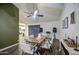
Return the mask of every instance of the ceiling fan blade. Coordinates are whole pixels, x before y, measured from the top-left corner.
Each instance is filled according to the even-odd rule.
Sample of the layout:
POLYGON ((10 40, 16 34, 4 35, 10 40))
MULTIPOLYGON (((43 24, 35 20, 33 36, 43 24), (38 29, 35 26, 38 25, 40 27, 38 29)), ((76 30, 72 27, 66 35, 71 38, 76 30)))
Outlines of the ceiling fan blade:
POLYGON ((40 17, 44 17, 44 15, 39 14, 36 16, 40 17))
POLYGON ((27 14, 27 17, 30 17, 34 14, 31 12, 23 12, 27 14))
POLYGON ((25 12, 23 13, 32 14, 32 12, 31 12, 25 12))
POLYGON ((39 9, 37 15, 39 17, 44 17, 44 15, 40 14, 39 13, 39 9))
POLYGON ((26 17, 31 17, 33 15, 29 15, 26 17))
POLYGON ((29 17, 31 16, 26 16, 29 17))

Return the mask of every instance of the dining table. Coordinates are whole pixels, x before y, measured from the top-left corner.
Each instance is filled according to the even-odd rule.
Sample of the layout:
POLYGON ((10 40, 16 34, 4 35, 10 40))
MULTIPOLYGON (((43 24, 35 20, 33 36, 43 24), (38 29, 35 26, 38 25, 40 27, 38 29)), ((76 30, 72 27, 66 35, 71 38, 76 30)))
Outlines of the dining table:
POLYGON ((46 38, 46 36, 43 36, 39 37, 34 37, 32 38, 28 37, 30 38, 25 38, 25 41, 29 43, 37 44, 41 44, 46 38))
POLYGON ((37 50, 40 48, 41 44, 45 41, 46 37, 47 36, 42 36, 40 37, 32 37, 34 38, 30 37, 24 37, 24 42, 22 43, 20 43, 21 50, 25 52, 26 53, 33 54, 33 50, 32 52, 30 47, 34 46, 34 44, 37 48, 37 50))

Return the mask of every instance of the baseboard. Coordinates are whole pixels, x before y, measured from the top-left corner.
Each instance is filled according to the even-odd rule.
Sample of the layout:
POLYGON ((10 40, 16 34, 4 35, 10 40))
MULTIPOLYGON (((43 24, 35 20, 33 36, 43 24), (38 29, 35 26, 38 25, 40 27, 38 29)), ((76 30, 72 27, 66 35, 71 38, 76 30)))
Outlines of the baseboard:
POLYGON ((10 48, 18 45, 18 43, 17 43, 15 44, 14 44, 10 46, 0 49, 0 53, 1 52, 10 48))

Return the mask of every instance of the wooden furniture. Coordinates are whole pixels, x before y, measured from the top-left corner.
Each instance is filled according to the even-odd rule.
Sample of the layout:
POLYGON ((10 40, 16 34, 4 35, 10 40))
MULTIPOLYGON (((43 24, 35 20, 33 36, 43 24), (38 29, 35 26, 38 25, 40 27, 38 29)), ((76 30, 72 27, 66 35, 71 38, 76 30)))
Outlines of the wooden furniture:
POLYGON ((56 55, 60 54, 60 43, 59 39, 53 39, 53 42, 50 48, 51 52, 56 55))
POLYGON ((25 38, 26 42, 27 42, 35 44, 39 44, 43 42, 46 38, 47 37, 43 36, 41 37, 37 37, 26 39, 25 38))
POLYGON ((25 42, 26 43, 22 43, 20 44, 21 50, 25 53, 34 54, 35 53, 39 54, 39 50, 42 42, 44 41, 46 37, 44 36, 42 36, 40 37, 28 38, 24 40, 25 42), (33 49, 34 49, 34 50, 33 51, 33 49))
POLYGON ((52 44, 48 47, 42 47, 41 50, 41 54, 44 55, 59 55, 60 53, 59 48, 60 50, 60 41, 57 39, 53 39, 53 40, 52 44))

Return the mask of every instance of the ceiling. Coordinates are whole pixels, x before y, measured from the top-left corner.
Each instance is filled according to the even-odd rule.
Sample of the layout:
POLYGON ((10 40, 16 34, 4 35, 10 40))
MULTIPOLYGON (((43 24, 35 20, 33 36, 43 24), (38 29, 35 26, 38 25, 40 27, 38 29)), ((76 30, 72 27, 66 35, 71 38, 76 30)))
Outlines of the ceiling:
POLYGON ((35 4, 35 7, 37 7, 39 11, 39 13, 44 15, 44 17, 38 17, 35 19, 34 19, 31 17, 28 18, 26 13, 23 13, 27 11, 29 12, 33 11, 33 3, 16 3, 13 5, 16 5, 19 9, 19 13, 20 17, 19 15, 20 19, 19 17, 20 20, 18 21, 23 22, 28 22, 26 21, 31 22, 44 22, 42 21, 46 22, 51 21, 49 22, 53 21, 60 20, 61 15, 64 7, 64 4, 62 3, 39 3, 35 4))

